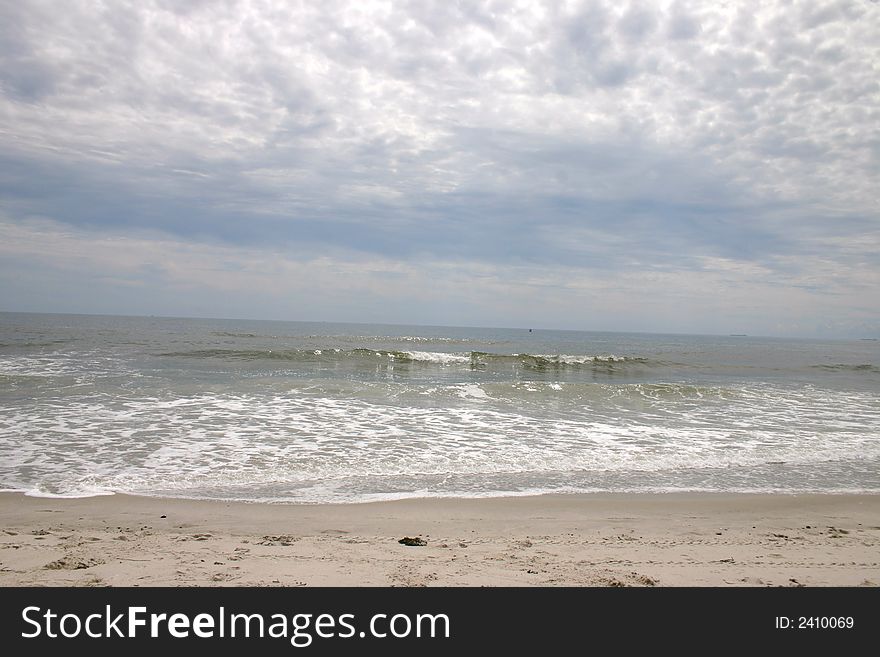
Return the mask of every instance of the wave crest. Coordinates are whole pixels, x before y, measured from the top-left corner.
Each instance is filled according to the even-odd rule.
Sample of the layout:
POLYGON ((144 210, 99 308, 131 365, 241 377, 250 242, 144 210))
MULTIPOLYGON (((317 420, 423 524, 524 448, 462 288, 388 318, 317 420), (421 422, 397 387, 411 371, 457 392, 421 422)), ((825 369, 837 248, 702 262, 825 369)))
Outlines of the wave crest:
POLYGON ((255 361, 264 360, 277 360, 306 363, 332 362, 338 364, 349 362, 353 365, 366 362, 450 367, 463 367, 477 369, 505 367, 533 370, 557 370, 587 368, 607 370, 623 367, 659 364, 643 357, 612 355, 531 354, 525 353, 506 354, 481 351, 453 352, 410 350, 388 350, 363 348, 352 349, 328 348, 281 350, 271 349, 227 349, 217 348, 178 352, 168 352, 159 355, 166 357, 255 361))

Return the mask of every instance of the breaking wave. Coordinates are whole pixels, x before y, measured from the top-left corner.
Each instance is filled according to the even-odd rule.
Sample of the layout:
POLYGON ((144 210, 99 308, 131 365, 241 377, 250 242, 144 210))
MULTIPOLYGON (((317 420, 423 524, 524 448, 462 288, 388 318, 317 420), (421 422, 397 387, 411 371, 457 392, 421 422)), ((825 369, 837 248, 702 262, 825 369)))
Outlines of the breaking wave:
POLYGON ((442 366, 462 366, 474 368, 512 366, 521 368, 543 370, 577 368, 598 368, 609 369, 621 366, 646 366, 663 364, 643 357, 633 356, 604 355, 532 354, 525 353, 503 354, 481 351, 459 352, 418 351, 414 350, 388 350, 364 348, 347 349, 333 348, 303 349, 229 349, 213 348, 179 352, 168 352, 159 355, 166 357, 204 359, 220 359, 237 361, 279 360, 300 363, 318 362, 357 363, 371 362, 442 366))

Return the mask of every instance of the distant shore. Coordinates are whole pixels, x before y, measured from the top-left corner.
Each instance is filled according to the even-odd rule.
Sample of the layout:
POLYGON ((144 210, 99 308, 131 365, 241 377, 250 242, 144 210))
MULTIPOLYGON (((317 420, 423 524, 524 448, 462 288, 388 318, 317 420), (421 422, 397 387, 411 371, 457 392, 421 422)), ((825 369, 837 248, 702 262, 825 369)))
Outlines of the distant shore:
POLYGON ((479 499, 423 499, 348 505, 270 505, 137 497, 122 495, 75 499, 35 498, 13 493, 0 493, 0 585, 11 586, 575 586, 880 586, 880 495, 595 494, 479 499), (424 546, 406 546, 398 542, 405 537, 422 539, 424 546))

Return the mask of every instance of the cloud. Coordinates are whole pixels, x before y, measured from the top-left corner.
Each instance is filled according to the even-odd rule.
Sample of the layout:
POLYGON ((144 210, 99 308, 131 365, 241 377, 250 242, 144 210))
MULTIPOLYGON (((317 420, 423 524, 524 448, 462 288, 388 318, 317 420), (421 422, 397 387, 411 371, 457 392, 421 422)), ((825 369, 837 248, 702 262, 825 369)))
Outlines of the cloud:
MULTIPOLYGON (((876 257, 864 247, 877 232, 880 85, 876 78, 880 6, 869 2, 723 3, 504 2, 286 2, 267 0, 181 3, 158 1, 109 3, 5 3, 0 13, 0 209, 8 226, 25 226, 39 216, 76 234, 125 240, 147 235, 154 248, 230 249, 288 260, 315 254, 398 264, 404 286, 442 273, 425 263, 457 263, 462 272, 492 271, 492 280, 526 280, 521 272, 551 268, 563 279, 627 281, 638 288, 640 276, 705 277, 707 262, 725 262, 724 275, 752 289, 752 307, 774 308, 780 286, 796 295, 814 270, 826 273, 809 283, 817 316, 833 309, 819 302, 846 281, 855 288, 872 279, 876 257), (849 269, 855 252, 866 266, 849 269)), ((649 321, 648 313, 608 304, 618 328, 638 329, 649 321)), ((461 296, 454 284, 408 320, 417 321, 461 296)), ((880 325, 880 317, 852 309, 853 326, 880 325)), ((552 310, 561 318, 577 294, 569 287, 552 310)), ((131 280, 159 285, 150 268, 130 273, 131 280)), ((486 277, 474 273, 474 286, 499 294, 486 277)), ((761 315, 746 302, 731 318, 761 315)), ((249 312, 264 314, 274 305, 267 297, 264 306, 248 305, 249 312)), ((523 284, 533 302, 549 292, 523 284)), ((179 307, 196 294, 180 289, 179 307)), ((0 301, 12 309, 22 301, 8 296, 0 301)), ((588 327, 592 314, 569 322, 588 327)), ((216 279, 235 286, 233 274, 216 279)))

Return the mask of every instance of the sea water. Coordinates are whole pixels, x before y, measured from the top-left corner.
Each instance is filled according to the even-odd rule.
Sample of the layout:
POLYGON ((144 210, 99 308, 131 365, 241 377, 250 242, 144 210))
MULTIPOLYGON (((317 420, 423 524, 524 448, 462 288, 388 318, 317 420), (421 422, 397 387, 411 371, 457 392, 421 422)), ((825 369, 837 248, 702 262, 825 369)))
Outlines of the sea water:
POLYGON ((317 503, 436 496, 473 497, 548 493, 706 491, 733 492, 880 492, 880 343, 872 340, 827 341, 725 336, 665 335, 510 329, 0 313, 0 488, 50 496, 86 496, 117 492, 174 497, 317 503))

